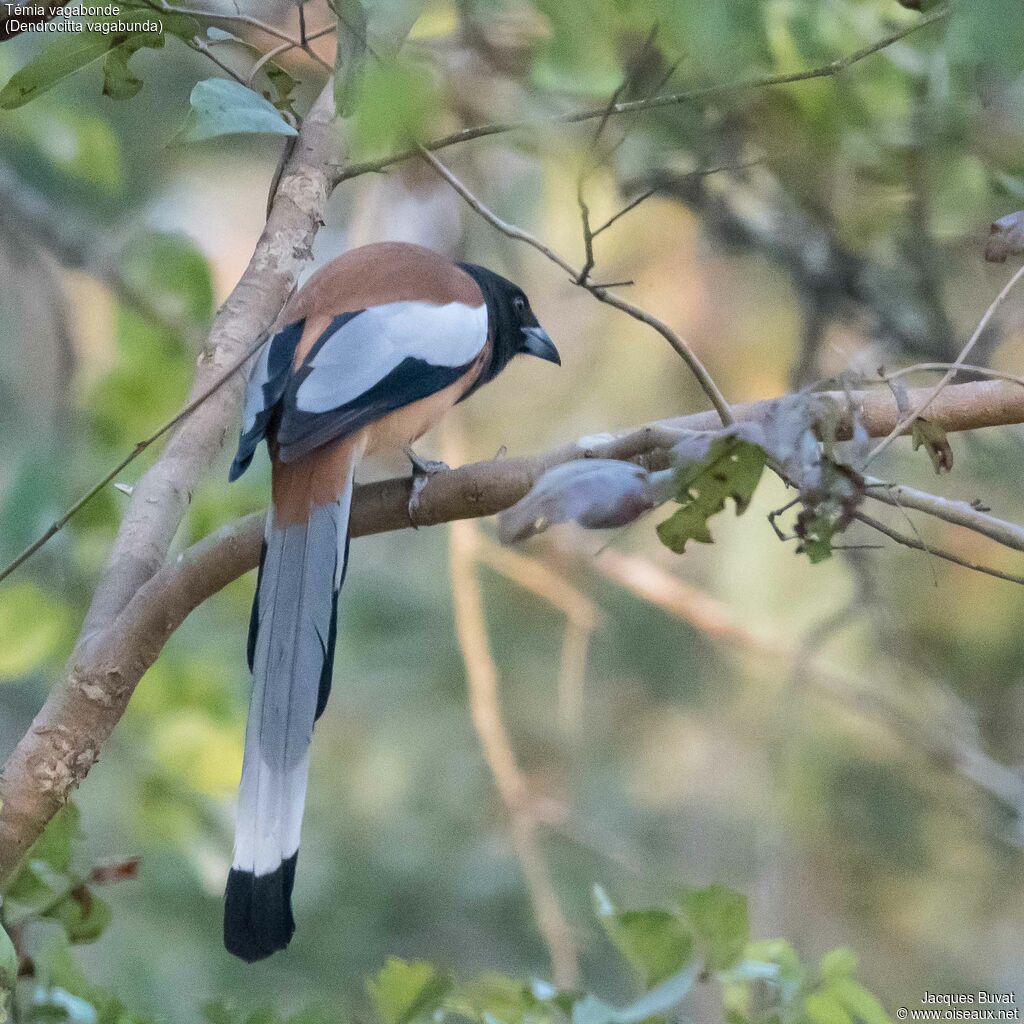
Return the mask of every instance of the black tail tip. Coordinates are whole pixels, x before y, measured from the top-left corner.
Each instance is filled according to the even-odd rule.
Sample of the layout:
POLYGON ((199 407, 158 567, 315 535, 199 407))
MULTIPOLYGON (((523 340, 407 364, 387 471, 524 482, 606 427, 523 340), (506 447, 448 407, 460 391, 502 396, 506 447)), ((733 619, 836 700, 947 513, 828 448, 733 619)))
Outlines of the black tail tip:
POLYGON ((261 960, 287 947, 295 931, 290 899, 293 886, 297 853, 281 863, 274 872, 264 875, 232 868, 229 874, 225 895, 224 942, 227 951, 249 963, 261 960))

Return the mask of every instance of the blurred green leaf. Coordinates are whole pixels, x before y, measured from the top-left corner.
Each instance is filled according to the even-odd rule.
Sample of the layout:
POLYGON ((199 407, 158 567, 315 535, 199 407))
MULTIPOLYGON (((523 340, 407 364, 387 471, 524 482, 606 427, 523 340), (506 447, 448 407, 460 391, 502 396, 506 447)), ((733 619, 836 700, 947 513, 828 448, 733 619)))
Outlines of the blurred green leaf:
POLYGON ((5 130, 20 136, 38 151, 56 170, 79 180, 112 191, 120 188, 123 183, 122 147, 108 120, 83 110, 61 106, 51 102, 32 105, 31 110, 20 110, 5 119, 5 130))
POLYGON ((134 75, 129 67, 129 60, 140 49, 145 47, 157 49, 163 47, 165 38, 161 35, 149 35, 139 34, 129 38, 125 43, 111 50, 104 60, 104 75, 103 94, 115 100, 126 100, 135 96, 142 89, 143 81, 134 75))
POLYGON ((117 43, 113 35, 87 30, 80 33, 72 33, 59 36, 50 45, 13 75, 0 92, 0 108, 11 109, 24 105, 50 89, 66 78, 104 56, 117 43))
POLYGON ((689 928, 677 915, 662 909, 616 911, 602 888, 596 887, 595 896, 599 918, 609 939, 637 971, 646 987, 654 986, 680 970, 689 962, 693 948, 693 937, 689 928))
POLYGON ((43 832, 30 849, 28 855, 30 859, 44 862, 57 872, 68 872, 71 868, 75 844, 80 836, 80 812, 76 804, 69 801, 54 816, 47 825, 43 832))
POLYGON ((854 975, 858 969, 859 959, 854 951, 846 947, 839 947, 824 955, 819 963, 819 973, 824 981, 832 981, 854 975))
POLYGON ((188 42, 201 33, 202 27, 200 21, 192 15, 164 9, 157 10, 143 0, 113 0, 119 12, 114 18, 92 19, 110 22, 112 20, 141 22, 154 20, 160 23, 161 32, 168 33, 188 42))
POLYGON ((835 979, 828 988, 856 1020, 865 1024, 892 1024, 891 1018, 874 995, 863 986, 850 977, 835 979))
POLYGON ((677 553, 683 553, 686 543, 691 539, 705 544, 713 542, 707 523, 710 516, 722 511, 728 498, 735 500, 737 516, 745 511, 761 477, 765 462, 765 454, 762 448, 733 435, 715 438, 702 457, 681 467, 678 472, 678 489, 675 499, 682 507, 657 527, 658 536, 665 545, 677 553))
POLYGON ((391 148, 425 134, 440 105, 436 86, 432 77, 423 67, 397 58, 385 58, 370 62, 365 71, 363 84, 353 118, 353 143, 359 153, 372 153, 391 148))
POLYGON ((195 142, 232 134, 266 134, 296 136, 297 131, 270 102, 252 90, 232 80, 215 78, 197 83, 190 96, 190 112, 178 137, 178 141, 195 142))
POLYGON ((74 944, 89 943, 99 938, 108 926, 112 917, 109 905, 94 893, 91 887, 81 883, 71 890, 65 898, 45 915, 61 922, 67 933, 70 942, 74 944))
POLYGON ((389 958, 384 968, 372 979, 367 981, 367 990, 382 1024, 405 1024, 428 1016, 440 1006, 451 985, 450 978, 439 973, 429 964, 422 961, 409 962, 396 958, 389 958))
POLYGON ((854 1024, 853 1019, 841 1002, 834 994, 826 990, 810 993, 806 996, 804 1002, 805 1013, 811 1024, 854 1024))
POLYGON ((714 972, 730 968, 740 961, 749 938, 749 922, 746 897, 722 885, 715 884, 703 889, 689 889, 684 891, 681 898, 681 905, 701 941, 708 968, 714 972))
POLYGON ((210 268, 205 256, 187 235, 167 232, 147 231, 135 237, 124 249, 121 257, 125 276, 139 293, 146 295, 151 304, 170 321, 200 327, 206 326, 212 318, 214 309, 214 291, 210 268))
MULTIPOLYGON (((549 90, 610 96, 622 83, 624 74, 616 44, 617 31, 628 14, 628 8, 602 4, 599 15, 588 18, 586 32, 580 32, 580 11, 572 5, 556 0, 536 0, 535 6, 546 18, 549 31, 536 48, 532 77, 537 86, 549 90)), ((650 30, 650 22, 643 31, 650 30)))

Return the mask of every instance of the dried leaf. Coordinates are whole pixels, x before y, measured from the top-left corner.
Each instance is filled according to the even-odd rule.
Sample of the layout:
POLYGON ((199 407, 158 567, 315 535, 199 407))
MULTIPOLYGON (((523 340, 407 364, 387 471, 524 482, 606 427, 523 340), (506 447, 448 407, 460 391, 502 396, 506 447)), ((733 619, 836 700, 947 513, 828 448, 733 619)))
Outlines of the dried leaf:
POLYGON ((915 451, 923 445, 930 458, 936 473, 949 472, 953 469, 953 453, 946 433, 943 428, 934 422, 918 416, 913 422, 911 430, 912 446, 915 451))
POLYGON ((138 877, 141 858, 137 856, 114 861, 106 861, 95 864, 89 873, 88 880, 91 884, 104 885, 113 884, 138 877))
POLYGON ((985 249, 984 257, 987 262, 1004 263, 1009 256, 1018 256, 1024 254, 1024 211, 1018 211, 1000 218, 991 225, 990 236, 985 249))

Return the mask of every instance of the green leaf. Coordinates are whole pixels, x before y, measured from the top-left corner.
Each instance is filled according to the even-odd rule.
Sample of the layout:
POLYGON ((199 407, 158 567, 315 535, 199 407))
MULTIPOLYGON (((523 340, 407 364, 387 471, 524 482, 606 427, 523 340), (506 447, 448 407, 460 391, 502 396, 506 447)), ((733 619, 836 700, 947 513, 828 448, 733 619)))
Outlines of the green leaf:
POLYGON ((376 977, 367 981, 367 990, 382 1024, 406 1024, 429 1015, 438 1008, 451 987, 451 980, 446 976, 438 973, 430 964, 420 961, 410 962, 391 957, 376 977))
POLYGON ((422 66, 396 59, 374 60, 367 66, 353 120, 353 144, 359 153, 368 154, 390 149, 415 137, 425 134, 439 106, 435 81, 422 66))
POLYGON ((277 64, 270 62, 264 69, 272 90, 271 94, 267 97, 277 109, 294 114, 293 103, 293 92, 298 84, 297 80, 277 64))
POLYGON ((685 890, 680 902, 704 949, 707 966, 711 971, 720 971, 732 967, 740 961, 749 938, 749 921, 746 897, 724 886, 716 884, 700 890, 685 890))
POLYGON ((876 997, 869 991, 851 978, 842 978, 833 982, 829 987, 842 1004, 856 1019, 864 1024, 892 1024, 891 1018, 876 997))
POLYGON ((7 885, 4 895, 4 918, 9 925, 17 925, 36 915, 44 915, 55 909, 68 895, 79 881, 70 874, 73 845, 79 834, 79 813, 74 804, 68 803, 51 820, 42 834, 31 847, 19 870, 7 885))
POLYGON ((911 425, 912 446, 915 451, 923 445, 931 461, 936 474, 952 471, 953 465, 953 453, 945 430, 939 425, 928 419, 917 417, 911 425))
POLYGON ((164 44, 164 37, 160 35, 148 35, 140 34, 132 36, 122 44, 109 52, 104 60, 104 75, 103 94, 115 100, 126 100, 132 98, 141 90, 143 82, 130 71, 128 61, 142 47, 161 48, 164 44))
POLYGON ((0 92, 0 108, 12 109, 22 106, 51 89, 61 81, 99 59, 116 45, 117 41, 113 35, 87 30, 80 33, 73 33, 60 36, 50 45, 12 76, 0 92))
POLYGON ((46 862, 54 871, 67 872, 71 868, 74 845, 80 836, 80 813, 74 802, 68 802, 54 816, 47 825, 43 832, 30 849, 28 855, 31 859, 46 862))
POLYGON ((337 17, 337 39, 334 88, 336 110, 341 117, 349 117, 353 111, 367 57, 369 24, 366 11, 361 0, 335 0, 334 6, 337 17))
POLYGON ((180 141, 201 141, 232 134, 266 134, 296 136, 297 131, 268 100, 241 84, 228 79, 214 78, 197 83, 190 96, 191 109, 179 136, 180 141))
POLYGON ((848 1011, 834 994, 826 990, 808 994, 805 998, 804 1005, 806 1015, 811 1024, 854 1024, 853 1019, 848 1011))
POLYGON ((713 440, 701 457, 680 467, 678 475, 678 489, 676 499, 682 507, 657 527, 658 536, 667 547, 682 554, 689 539, 707 544, 713 541, 706 522, 711 516, 723 510, 728 497, 735 501, 737 516, 745 511, 761 477, 765 463, 765 451, 759 446, 733 435, 727 435, 713 440))
POLYGON ((117 20, 140 21, 155 20, 159 22, 162 32, 175 36, 187 42, 201 34, 202 26, 198 19, 192 15, 165 10, 154 11, 153 7, 144 2, 132 2, 132 0, 122 0, 117 5, 120 12, 117 20))
POLYGON ((637 971, 646 987, 654 986, 681 970, 690 960, 693 949, 693 937, 689 929, 679 916, 667 910, 656 908, 640 910, 616 911, 601 888, 596 886, 595 895, 599 918, 609 939, 637 971))
POLYGON ((857 971, 859 962, 857 954, 852 950, 846 947, 840 947, 829 952, 822 957, 819 966, 819 973, 823 981, 829 982, 854 975, 857 971))
POLYGON ((109 925, 111 918, 111 911, 109 905, 95 894, 89 886, 77 885, 58 905, 48 912, 46 916, 61 922, 67 933, 70 942, 77 944, 90 943, 99 938, 109 925))

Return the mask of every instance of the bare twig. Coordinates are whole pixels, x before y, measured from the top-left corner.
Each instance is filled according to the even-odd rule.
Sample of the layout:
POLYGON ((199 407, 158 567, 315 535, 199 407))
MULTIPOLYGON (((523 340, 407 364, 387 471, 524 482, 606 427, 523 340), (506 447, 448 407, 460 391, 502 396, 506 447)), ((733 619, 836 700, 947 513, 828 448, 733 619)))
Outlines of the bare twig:
POLYGON ((878 378, 880 382, 887 382, 917 373, 922 372, 944 371, 951 370, 958 374, 965 373, 988 378, 1009 381, 1024 387, 1024 377, 1019 376, 977 365, 961 362, 956 363, 942 362, 923 362, 892 371, 885 372, 878 378))
POLYGON ((170 14, 171 13, 186 15, 203 20, 248 26, 256 29, 283 42, 289 43, 289 47, 300 49, 329 73, 332 69, 331 65, 316 53, 308 44, 311 37, 297 38, 280 28, 256 17, 239 13, 232 14, 216 11, 172 5, 164 0, 146 0, 147 4, 155 10, 170 14))
POLYGON ((238 83, 247 87, 252 75, 247 79, 219 57, 209 45, 199 36, 195 36, 187 45, 204 56, 238 83))
POLYGON ((929 554, 965 568, 1000 579, 1018 584, 1024 584, 1024 576, 1008 573, 1001 570, 974 562, 925 542, 902 534, 862 511, 858 511, 853 515, 858 520, 900 544, 929 554))
POLYGON ((510 238, 524 242, 540 252, 567 273, 574 283, 582 287, 600 301, 610 305, 652 328, 664 338, 688 366, 724 424, 734 424, 735 420, 728 403, 704 365, 688 344, 665 323, 646 311, 606 288, 587 282, 581 270, 576 269, 549 246, 521 228, 503 220, 492 211, 462 183, 446 165, 424 147, 419 147, 423 157, 472 208, 500 232, 510 238))
POLYGON ((918 418, 927 410, 935 399, 951 382, 971 352, 996 311, 1024 274, 1024 265, 1017 270, 988 307, 968 341, 951 367, 923 401, 912 406, 912 410, 868 455, 865 466, 869 464, 918 418))

